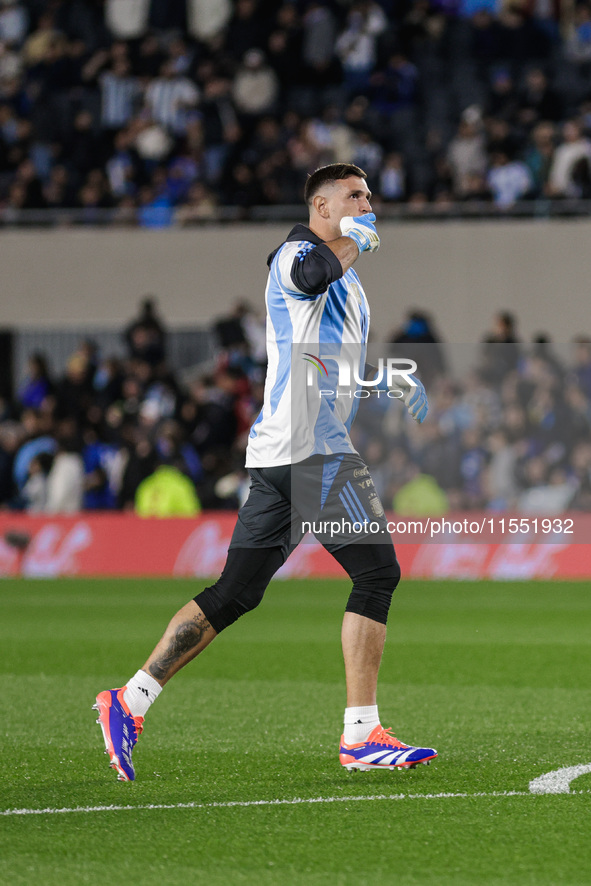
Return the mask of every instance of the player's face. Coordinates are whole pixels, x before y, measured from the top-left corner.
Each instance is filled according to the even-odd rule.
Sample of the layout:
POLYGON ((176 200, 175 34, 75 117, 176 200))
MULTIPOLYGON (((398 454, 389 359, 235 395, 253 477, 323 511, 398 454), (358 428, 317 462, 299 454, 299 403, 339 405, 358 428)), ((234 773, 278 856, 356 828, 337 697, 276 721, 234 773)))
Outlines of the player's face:
POLYGON ((357 217, 372 212, 370 200, 372 195, 364 179, 354 176, 336 182, 328 199, 331 218, 338 222, 345 217, 357 217))

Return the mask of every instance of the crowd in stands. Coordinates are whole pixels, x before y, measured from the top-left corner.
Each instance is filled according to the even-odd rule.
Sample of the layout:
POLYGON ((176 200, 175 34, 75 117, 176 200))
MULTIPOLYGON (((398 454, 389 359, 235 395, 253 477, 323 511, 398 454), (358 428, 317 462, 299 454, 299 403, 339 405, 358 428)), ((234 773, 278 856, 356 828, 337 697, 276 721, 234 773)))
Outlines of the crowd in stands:
MULTIPOLYGON (((249 305, 242 303, 213 326, 218 352, 212 365, 184 384, 167 368, 167 333, 151 299, 144 299, 140 313, 123 333, 128 356, 121 360, 98 352, 94 342, 85 340, 70 358, 62 378, 54 376, 43 354, 31 354, 28 371, 12 398, 0 400, 0 508, 38 513, 66 513, 81 510, 133 510, 142 515, 195 515, 202 509, 236 509, 249 488, 244 459, 249 428, 261 408, 265 368, 264 326, 249 305)), ((417 361, 428 392, 430 409, 427 421, 418 427, 399 403, 375 397, 362 400, 352 440, 367 462, 384 505, 404 515, 437 514, 466 509, 506 510, 530 514, 553 514, 572 508, 591 512, 591 338, 574 339, 569 357, 559 356, 543 334, 530 345, 520 342, 512 315, 500 313, 491 332, 484 336, 472 371, 454 372, 451 346, 442 345, 429 317, 415 310, 401 329, 392 332, 390 348, 417 361)))
POLYGON ((115 217, 151 227, 212 218, 219 208, 300 203, 306 174, 323 163, 347 160, 367 169, 377 201, 421 205, 486 200, 503 210, 524 199, 589 198, 591 192, 591 2, 582 0, 574 8, 558 0, 299 0, 280 3, 261 0, 4 0, 0 6, 0 209, 9 220, 21 210, 78 208, 83 219, 96 223, 100 210, 115 209, 115 217))
POLYGON ((187 385, 181 385, 166 363, 166 330, 150 298, 146 298, 139 314, 124 332, 127 354, 126 360, 100 354, 92 340, 83 341, 69 359, 63 377, 54 377, 43 354, 30 355, 27 375, 12 398, 0 402, 0 507, 47 513, 113 509, 135 510, 141 514, 195 515, 202 508, 234 507, 238 499, 228 479, 219 489, 217 484, 243 462, 248 430, 262 396, 264 369, 250 354, 260 352, 261 331, 248 308, 239 304, 234 315, 220 322, 219 340, 222 344, 215 365, 187 385))
POLYGON ((413 311, 405 325, 391 336, 393 353, 415 357, 429 395, 429 416, 421 427, 409 420, 403 409, 392 408, 378 398, 363 400, 353 431, 354 444, 363 452, 383 501, 403 515, 433 515, 467 509, 514 511, 524 514, 554 514, 569 509, 591 511, 591 338, 580 336, 573 340, 568 358, 557 354, 547 335, 539 334, 529 346, 519 340, 514 316, 504 311, 497 316, 492 330, 483 337, 477 358, 469 371, 453 372, 453 345, 442 346, 427 315, 413 311))

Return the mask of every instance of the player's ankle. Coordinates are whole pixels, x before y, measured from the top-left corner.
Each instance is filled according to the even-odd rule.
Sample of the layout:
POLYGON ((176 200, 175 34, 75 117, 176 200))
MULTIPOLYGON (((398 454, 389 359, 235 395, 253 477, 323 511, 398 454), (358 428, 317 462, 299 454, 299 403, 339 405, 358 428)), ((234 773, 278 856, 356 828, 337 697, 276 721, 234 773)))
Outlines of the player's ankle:
POLYGON ((153 677, 141 669, 128 681, 123 698, 128 707, 131 714, 135 717, 139 716, 145 717, 149 708, 159 695, 163 688, 153 677))
POLYGON ((350 707, 345 709, 344 724, 344 740, 346 744, 354 744, 366 741, 371 733, 380 723, 377 704, 372 706, 350 707))

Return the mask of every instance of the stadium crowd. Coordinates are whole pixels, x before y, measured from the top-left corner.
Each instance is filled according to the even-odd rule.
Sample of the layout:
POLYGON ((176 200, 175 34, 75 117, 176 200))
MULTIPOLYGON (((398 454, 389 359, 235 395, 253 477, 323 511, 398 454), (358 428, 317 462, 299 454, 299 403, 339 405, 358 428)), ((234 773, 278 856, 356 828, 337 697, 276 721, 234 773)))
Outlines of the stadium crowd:
POLYGON ((502 209, 524 199, 589 198, 591 192, 591 4, 585 0, 575 6, 551 0, 310 0, 276 3, 263 0, 23 0, 2 0, 0 7, 0 208, 5 219, 18 221, 18 210, 78 208, 83 219, 94 224, 103 209, 115 210, 115 217, 151 227, 212 218, 220 208, 299 203, 308 170, 345 157, 368 171, 377 200, 421 206, 459 201, 488 201, 502 209))
MULTIPOLYGON (((166 330, 150 299, 145 299, 140 312, 124 333, 128 357, 120 360, 98 352, 92 341, 84 341, 71 356, 62 377, 54 377, 43 354, 31 354, 27 374, 12 397, 0 402, 0 507, 39 513, 74 512, 79 510, 130 509, 144 515, 194 515, 202 508, 235 509, 245 496, 249 480, 243 466, 248 430, 261 407, 264 376, 264 325, 248 305, 239 303, 231 315, 221 318, 212 329, 218 345, 214 364, 185 385, 168 369, 166 361, 166 330)), ((556 514, 568 508, 591 511, 591 339, 574 339, 570 360, 560 359, 544 335, 528 347, 519 341, 512 315, 500 313, 491 332, 483 336, 474 368, 459 379, 449 364, 450 346, 442 346, 428 316, 416 310, 392 336, 390 348, 417 361, 429 395, 429 420, 419 428, 397 404, 375 396, 362 401, 352 440, 368 463, 383 503, 403 515, 437 515, 460 509, 504 509, 525 513, 556 514)))

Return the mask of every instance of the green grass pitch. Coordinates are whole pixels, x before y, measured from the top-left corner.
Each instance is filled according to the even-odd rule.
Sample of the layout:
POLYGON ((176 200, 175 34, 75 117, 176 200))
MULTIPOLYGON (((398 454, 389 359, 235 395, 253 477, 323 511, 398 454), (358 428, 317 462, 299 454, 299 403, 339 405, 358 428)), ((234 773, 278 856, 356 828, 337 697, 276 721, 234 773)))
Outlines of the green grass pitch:
POLYGON ((122 784, 108 767, 92 705, 97 691, 120 685, 142 664, 172 613, 204 585, 188 580, 3 581, 0 585, 0 731, 2 751, 0 811, 85 807, 85 811, 0 816, 0 883, 5 884, 227 884, 329 884, 359 886, 374 884, 591 884, 591 773, 572 782, 570 795, 530 795, 529 780, 556 768, 591 763, 590 710, 591 593, 584 583, 403 582, 394 599, 378 700, 383 721, 404 741, 436 746, 440 755, 433 765, 403 772, 348 773, 339 767, 337 751, 344 704, 344 678, 339 638, 347 581, 274 581, 260 608, 231 628, 171 682, 150 712, 135 753, 137 782, 122 784), (319 802, 254 805, 252 801, 299 800, 319 802), (111 805, 133 808, 97 811, 111 805))

